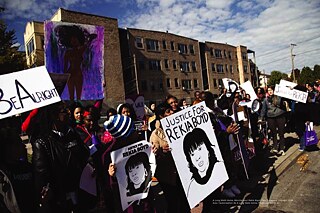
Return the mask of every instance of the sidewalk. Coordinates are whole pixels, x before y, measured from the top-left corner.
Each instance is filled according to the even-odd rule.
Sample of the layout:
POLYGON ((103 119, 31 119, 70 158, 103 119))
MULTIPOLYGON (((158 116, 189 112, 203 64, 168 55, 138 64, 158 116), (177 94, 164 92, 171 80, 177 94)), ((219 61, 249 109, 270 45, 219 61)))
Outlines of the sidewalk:
MULTIPOLYGON (((294 133, 285 133, 286 142, 288 148, 286 148, 286 154, 283 156, 278 156, 278 157, 271 155, 267 156, 267 160, 265 163, 269 166, 264 174, 251 174, 249 180, 242 180, 237 183, 237 185, 240 189, 242 193, 240 196, 242 196, 232 200, 234 204, 228 207, 233 208, 228 211, 233 212, 239 212, 240 207, 242 212, 250 212, 252 208, 268 206, 267 202, 258 202, 260 201, 267 200, 263 192, 266 190, 266 186, 272 184, 276 185, 278 178, 288 169, 290 165, 294 164, 299 156, 307 151, 298 151, 299 145, 298 136, 294 133), (250 202, 248 209, 243 207, 243 205, 250 202)), ((202 212, 202 202, 200 205, 190 211, 193 213, 198 213, 202 212)), ((320 134, 320 126, 313 126, 319 138, 320 134)))

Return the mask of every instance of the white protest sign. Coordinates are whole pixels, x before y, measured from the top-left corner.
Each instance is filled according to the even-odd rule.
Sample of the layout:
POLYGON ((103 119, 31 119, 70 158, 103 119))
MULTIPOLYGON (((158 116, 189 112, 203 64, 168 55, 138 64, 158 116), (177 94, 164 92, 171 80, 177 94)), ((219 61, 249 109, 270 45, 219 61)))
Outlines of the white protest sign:
POLYGON ((204 102, 194 105, 172 115, 160 120, 173 156, 187 199, 191 209, 195 206, 225 182, 228 180, 228 176, 213 128, 204 102))
POLYGON ((152 178, 155 172, 156 166, 155 156, 151 150, 151 143, 143 140, 120 149, 111 152, 111 161, 115 164, 116 168, 116 175, 120 194, 121 202, 122 207, 123 211, 129 207, 134 201, 146 198, 148 194, 150 186, 151 186, 152 178))
POLYGON ((288 81, 281 79, 279 85, 284 86, 291 88, 294 88, 297 84, 293 82, 288 81))
MULTIPOLYGON (((248 106, 246 107, 251 108, 253 101, 253 100, 257 99, 257 96, 252 85, 250 81, 247 81, 240 85, 240 86, 244 91, 245 89, 246 94, 249 94, 250 98, 250 101, 242 102, 238 105, 244 106, 248 106)), ((242 97, 245 98, 247 97, 242 97)))
POLYGON ((39 67, 3 75, 0 75, 0 119, 41 107, 55 103, 61 101, 60 97, 45 67, 39 67))
POLYGON ((231 93, 233 93, 237 91, 238 89, 239 91, 239 84, 235 81, 231 79, 227 78, 223 78, 222 81, 224 86, 228 91, 226 92, 231 93))
POLYGON ((308 97, 308 93, 306 92, 300 91, 295 89, 291 89, 286 86, 281 86, 283 85, 276 84, 274 92, 275 95, 286 98, 299 102, 306 103, 308 97))

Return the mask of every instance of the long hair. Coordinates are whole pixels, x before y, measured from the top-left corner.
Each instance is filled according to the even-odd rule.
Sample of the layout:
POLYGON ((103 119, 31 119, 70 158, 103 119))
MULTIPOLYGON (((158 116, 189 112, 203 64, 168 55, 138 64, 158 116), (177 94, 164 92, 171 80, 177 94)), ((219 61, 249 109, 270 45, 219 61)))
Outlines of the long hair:
POLYGON ((152 176, 151 167, 149 162, 149 158, 147 154, 148 153, 142 152, 137 153, 137 154, 130 156, 125 165, 125 171, 127 176, 127 180, 128 184, 126 189, 129 190, 128 196, 129 195, 141 193, 145 190, 148 184, 151 180, 151 174, 152 176), (136 166, 140 164, 143 164, 144 168, 145 168, 147 173, 144 181, 138 189, 136 189, 135 190, 134 185, 131 181, 129 175, 129 171, 136 166))
POLYGON ((211 176, 214 165, 218 161, 211 143, 210 142, 208 137, 204 130, 199 128, 195 128, 185 136, 183 143, 183 147, 184 153, 188 162, 188 165, 193 178, 197 181, 196 182, 202 185, 207 183, 211 176), (208 151, 209 155, 209 166, 207 170, 206 175, 202 178, 193 164, 191 158, 191 153, 193 153, 197 148, 199 146, 204 143, 208 151))

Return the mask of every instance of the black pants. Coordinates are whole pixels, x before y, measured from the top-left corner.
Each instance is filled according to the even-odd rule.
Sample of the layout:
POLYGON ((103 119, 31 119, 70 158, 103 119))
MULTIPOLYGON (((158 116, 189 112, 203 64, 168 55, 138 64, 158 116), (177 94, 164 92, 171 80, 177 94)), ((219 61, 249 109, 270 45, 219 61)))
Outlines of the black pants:
POLYGON ((277 150, 284 150, 285 141, 284 136, 285 130, 286 118, 284 114, 274 118, 267 118, 268 126, 270 128, 273 139, 273 148, 277 150), (280 139, 278 143, 277 135, 279 135, 279 136, 280 139))

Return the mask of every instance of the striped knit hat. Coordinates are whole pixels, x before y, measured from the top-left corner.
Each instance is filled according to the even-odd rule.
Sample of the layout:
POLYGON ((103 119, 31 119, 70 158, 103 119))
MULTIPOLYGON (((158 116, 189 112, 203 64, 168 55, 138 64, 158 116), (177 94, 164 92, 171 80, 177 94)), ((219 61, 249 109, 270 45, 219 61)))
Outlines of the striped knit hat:
POLYGON ((114 138, 127 137, 134 131, 134 125, 131 118, 129 117, 118 114, 115 115, 111 116, 110 116, 109 120, 105 121, 104 124, 104 128, 109 131, 109 132, 114 138))

